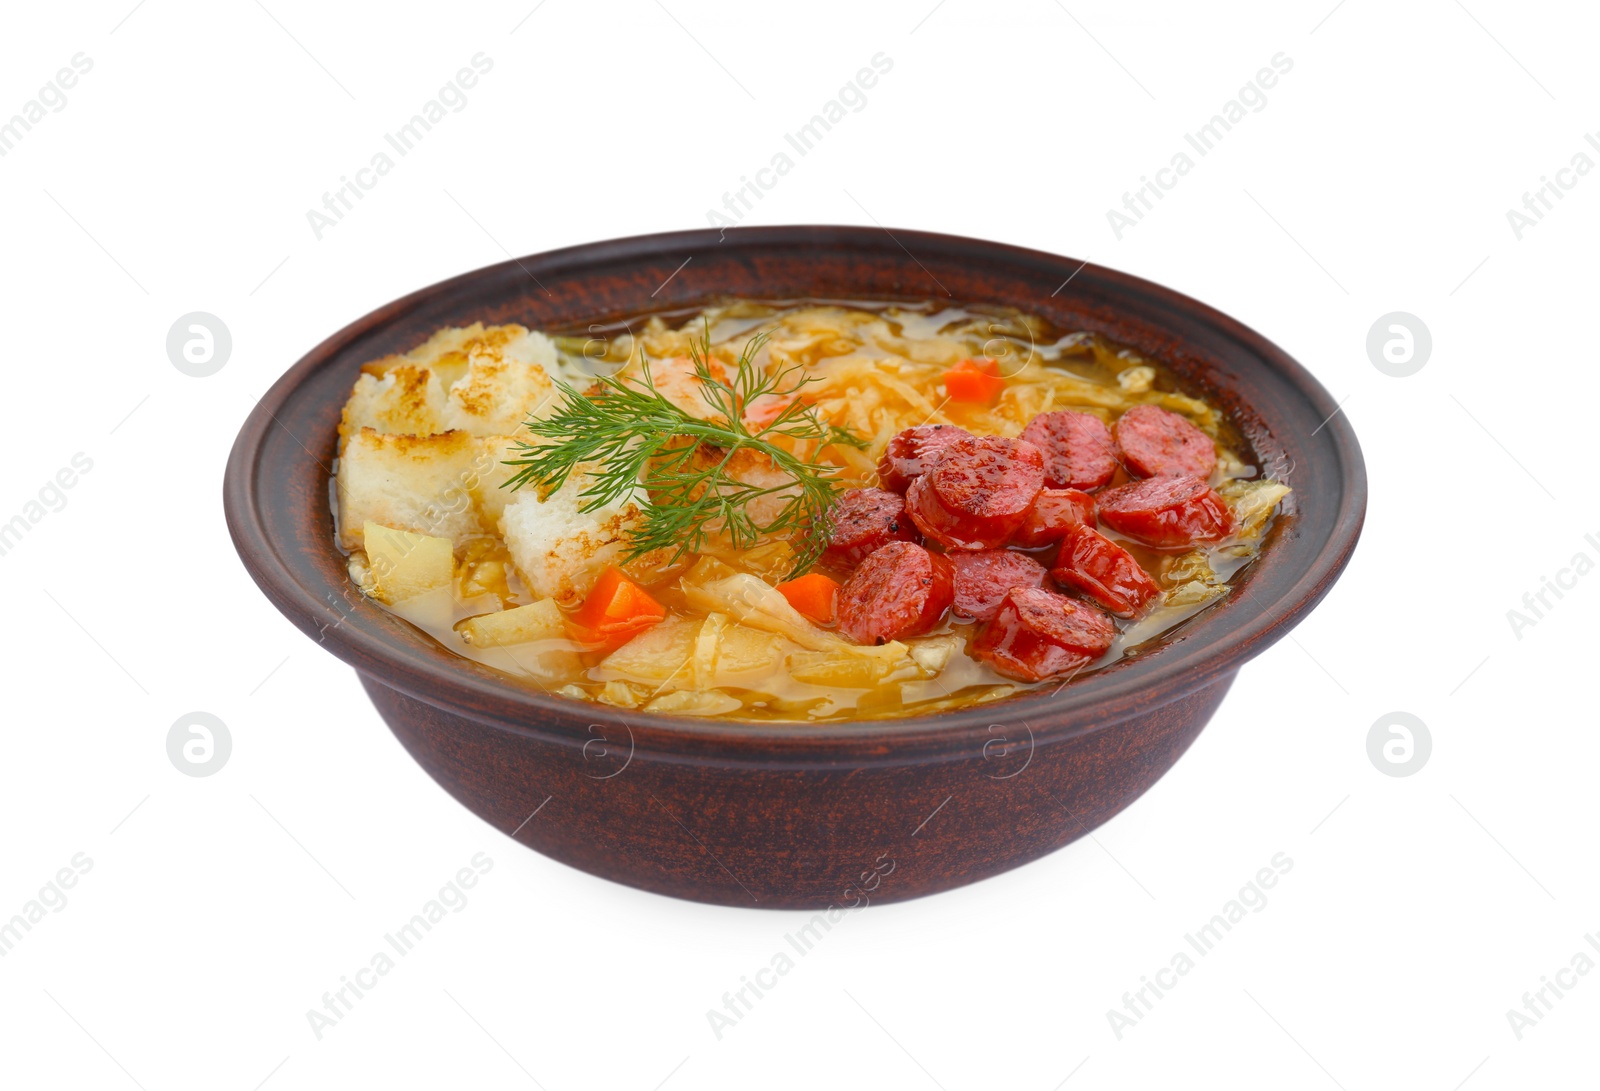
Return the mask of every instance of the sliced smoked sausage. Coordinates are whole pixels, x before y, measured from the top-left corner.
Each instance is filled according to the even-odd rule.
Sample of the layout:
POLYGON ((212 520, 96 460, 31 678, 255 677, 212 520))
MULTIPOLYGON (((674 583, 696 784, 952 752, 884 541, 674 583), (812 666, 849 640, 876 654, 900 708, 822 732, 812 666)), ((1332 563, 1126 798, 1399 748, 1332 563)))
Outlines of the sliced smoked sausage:
POLYGON ((1110 482, 1117 467, 1116 449, 1112 434, 1103 421, 1092 414, 1072 411, 1055 411, 1039 414, 1023 430, 1021 438, 1038 446, 1043 454, 1046 484, 1053 488, 1096 489, 1110 482))
POLYGON ((1135 617, 1162 596, 1161 588, 1126 549, 1089 527, 1079 526, 1070 529, 1063 541, 1056 563, 1050 574, 1058 584, 1086 595, 1113 613, 1125 617, 1135 617))
POLYGON ((1141 477, 1190 474, 1204 478, 1209 476, 1216 463, 1215 444, 1211 438, 1184 417, 1155 405, 1146 404, 1130 408, 1115 423, 1115 439, 1123 464, 1131 474, 1141 477))
POLYGON ((824 556, 828 561, 846 568, 854 567, 878 549, 894 540, 919 541, 920 535, 906 513, 904 499, 900 494, 876 488, 856 488, 843 491, 829 511, 830 542, 824 556))
POLYGON ((1027 588, 1010 591, 1000 605, 994 618, 983 626, 968 646, 969 656, 987 663, 1002 675, 1029 683, 1069 675, 1100 658, 1110 647, 1118 631, 1110 618, 1103 612, 1087 604, 1047 590, 1027 588))
POLYGON ((954 598, 954 571, 950 559, 909 542, 893 541, 870 555, 837 593, 840 630, 859 643, 874 645, 924 633, 937 624, 954 598))
POLYGON ((954 567, 954 608, 955 614, 985 622, 994 616, 1006 594, 1014 588, 1038 588, 1043 586, 1047 570, 1037 560, 1024 554, 1008 550, 990 550, 973 552, 957 552, 949 555, 954 567))
POLYGON ((1096 508, 1094 496, 1076 489, 1058 489, 1046 488, 1040 492, 1031 511, 1022 525, 1013 535, 1012 543, 1027 548, 1037 548, 1061 540, 1070 527, 1078 525, 1094 525, 1096 508))
POLYGON ((1106 526, 1139 542, 1161 549, 1184 548, 1195 543, 1220 541, 1233 532, 1234 520, 1226 502, 1198 476, 1185 475, 1153 478, 1111 489, 1100 495, 1097 502, 1100 518, 1106 526))
POLYGON ((945 447, 928 471, 913 481, 907 493, 907 511, 924 535, 951 550, 979 550, 1000 547, 1022 525, 1043 486, 1043 456, 1037 447, 1026 441, 995 436, 961 438, 945 447))
POLYGON ((971 433, 955 425, 934 424, 915 427, 899 433, 890 440, 878 464, 879 483, 883 489, 904 493, 911 483, 929 469, 938 453, 945 447, 959 439, 970 437, 971 433))

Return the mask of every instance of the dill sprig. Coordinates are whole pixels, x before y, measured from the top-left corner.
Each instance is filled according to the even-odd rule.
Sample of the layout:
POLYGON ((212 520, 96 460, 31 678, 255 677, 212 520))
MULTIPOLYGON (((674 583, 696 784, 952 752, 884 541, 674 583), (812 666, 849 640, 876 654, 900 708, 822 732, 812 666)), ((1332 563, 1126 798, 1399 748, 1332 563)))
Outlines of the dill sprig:
POLYGON ((644 520, 631 537, 627 559, 670 547, 672 562, 699 551, 713 532, 723 535, 734 548, 748 548, 769 537, 787 535, 796 558, 791 577, 805 572, 827 547, 827 512, 837 495, 833 479, 841 468, 807 460, 829 444, 864 449, 868 442, 828 422, 796 395, 813 380, 796 365, 769 375, 753 361, 770 335, 762 332, 745 343, 730 379, 719 378, 711 368, 709 323, 690 353, 706 412, 703 418, 686 412, 658 391, 644 356, 639 377, 596 376, 598 388, 587 394, 558 382, 565 399, 551 416, 525 422, 537 442, 516 440, 519 456, 504 463, 519 468, 506 485, 514 490, 530 483, 550 492, 561 487, 574 472, 588 472, 593 480, 580 494, 580 511, 592 511, 618 500, 631 500, 641 508, 644 520), (781 473, 778 485, 761 485, 736 479, 728 470, 741 449, 764 454, 781 473), (766 396, 791 399, 771 421, 753 428, 744 420, 744 408, 766 396), (782 496, 785 502, 770 522, 758 522, 751 513, 750 502, 766 496, 782 496))

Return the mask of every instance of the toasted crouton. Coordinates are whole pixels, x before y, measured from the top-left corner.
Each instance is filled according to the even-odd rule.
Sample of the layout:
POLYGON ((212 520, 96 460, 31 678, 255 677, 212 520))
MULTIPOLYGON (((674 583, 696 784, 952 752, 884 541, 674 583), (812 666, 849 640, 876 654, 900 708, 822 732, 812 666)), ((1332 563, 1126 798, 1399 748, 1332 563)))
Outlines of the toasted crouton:
POLYGON ((546 371, 539 364, 522 361, 473 356, 465 374, 448 389, 444 420, 445 428, 461 430, 480 436, 510 436, 519 430, 525 421, 539 413, 552 398, 556 388, 546 371))
POLYGON ((470 538, 492 534, 509 492, 498 487, 511 471, 501 464, 512 441, 505 437, 478 437, 459 430, 424 436, 384 434, 365 426, 350 437, 337 465, 336 492, 341 544, 348 549, 362 548, 362 527, 369 521, 399 530, 451 539, 457 550, 470 538))
POLYGON ((447 327, 436 332, 423 344, 401 356, 385 358, 368 367, 384 368, 405 362, 432 369, 447 388, 465 375, 471 359, 477 357, 536 365, 547 372, 555 371, 557 359, 554 343, 542 333, 530 331, 518 324, 486 327, 479 322, 467 327, 447 327))
POLYGON ((637 504, 626 500, 615 501, 589 513, 578 510, 585 501, 579 495, 591 482, 585 475, 574 475, 559 488, 542 499, 534 489, 520 490, 506 506, 499 522, 499 530, 525 583, 535 595, 553 598, 570 605, 586 595, 606 566, 621 563, 627 551, 629 534, 640 524, 643 515, 637 504))
POLYGON ((515 325, 484 327, 481 323, 463 328, 446 328, 406 355, 386 357, 365 365, 345 409, 340 428, 342 446, 364 426, 385 433, 425 436, 455 430, 486 437, 513 435, 527 419, 551 406, 555 389, 549 373, 556 368, 555 344, 542 334, 515 325))
POLYGON ((395 366, 380 376, 368 373, 359 376, 343 412, 340 428, 341 444, 363 427, 382 433, 425 436, 446 431, 444 423, 446 404, 444 391, 437 376, 427 369, 408 363, 395 366))

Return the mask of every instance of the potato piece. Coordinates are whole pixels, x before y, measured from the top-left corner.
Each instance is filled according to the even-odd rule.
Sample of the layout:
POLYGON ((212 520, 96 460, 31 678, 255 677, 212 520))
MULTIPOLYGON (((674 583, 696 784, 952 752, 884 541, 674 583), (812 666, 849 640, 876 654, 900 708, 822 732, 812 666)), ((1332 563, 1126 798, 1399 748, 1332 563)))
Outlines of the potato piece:
POLYGON ((368 521, 364 526, 363 536, 376 598, 392 606, 428 592, 449 588, 454 576, 454 559, 451 539, 398 530, 368 521))
POLYGON ((496 647, 544 639, 557 639, 567 637, 565 618, 554 600, 543 599, 530 604, 466 619, 458 623, 455 628, 465 642, 476 647, 496 647))

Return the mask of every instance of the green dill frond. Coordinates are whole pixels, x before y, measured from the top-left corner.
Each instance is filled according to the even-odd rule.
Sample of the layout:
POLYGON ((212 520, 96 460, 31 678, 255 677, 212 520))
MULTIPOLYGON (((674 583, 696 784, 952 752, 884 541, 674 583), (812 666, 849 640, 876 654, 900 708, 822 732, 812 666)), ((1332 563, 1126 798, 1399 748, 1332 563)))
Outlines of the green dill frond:
POLYGON ((550 417, 525 422, 536 441, 516 440, 517 456, 504 462, 518 470, 504 486, 515 489, 531 484, 543 490, 559 489, 575 472, 589 471, 590 481, 580 494, 582 511, 592 511, 616 501, 633 500, 644 514, 629 546, 628 559, 660 549, 671 549, 673 561, 700 550, 715 527, 736 548, 748 548, 769 537, 787 536, 797 557, 791 576, 810 569, 827 545, 826 514, 835 500, 837 467, 809 461, 826 446, 836 444, 864 450, 868 442, 828 422, 796 395, 813 380, 796 365, 769 375, 754 362, 770 334, 763 332, 746 341, 730 377, 720 378, 711 365, 709 323, 690 353, 709 420, 691 415, 659 393, 645 358, 638 377, 597 376, 598 389, 588 395, 560 382, 563 401, 550 417), (747 449, 767 456, 787 480, 766 487, 735 479, 727 471, 738 451, 747 449), (744 408, 767 396, 791 399, 770 422, 753 428, 744 420, 744 408), (785 504, 769 522, 759 523, 750 513, 750 502, 773 494, 784 496, 785 504), (794 444, 800 455, 773 441, 781 438, 794 444))

